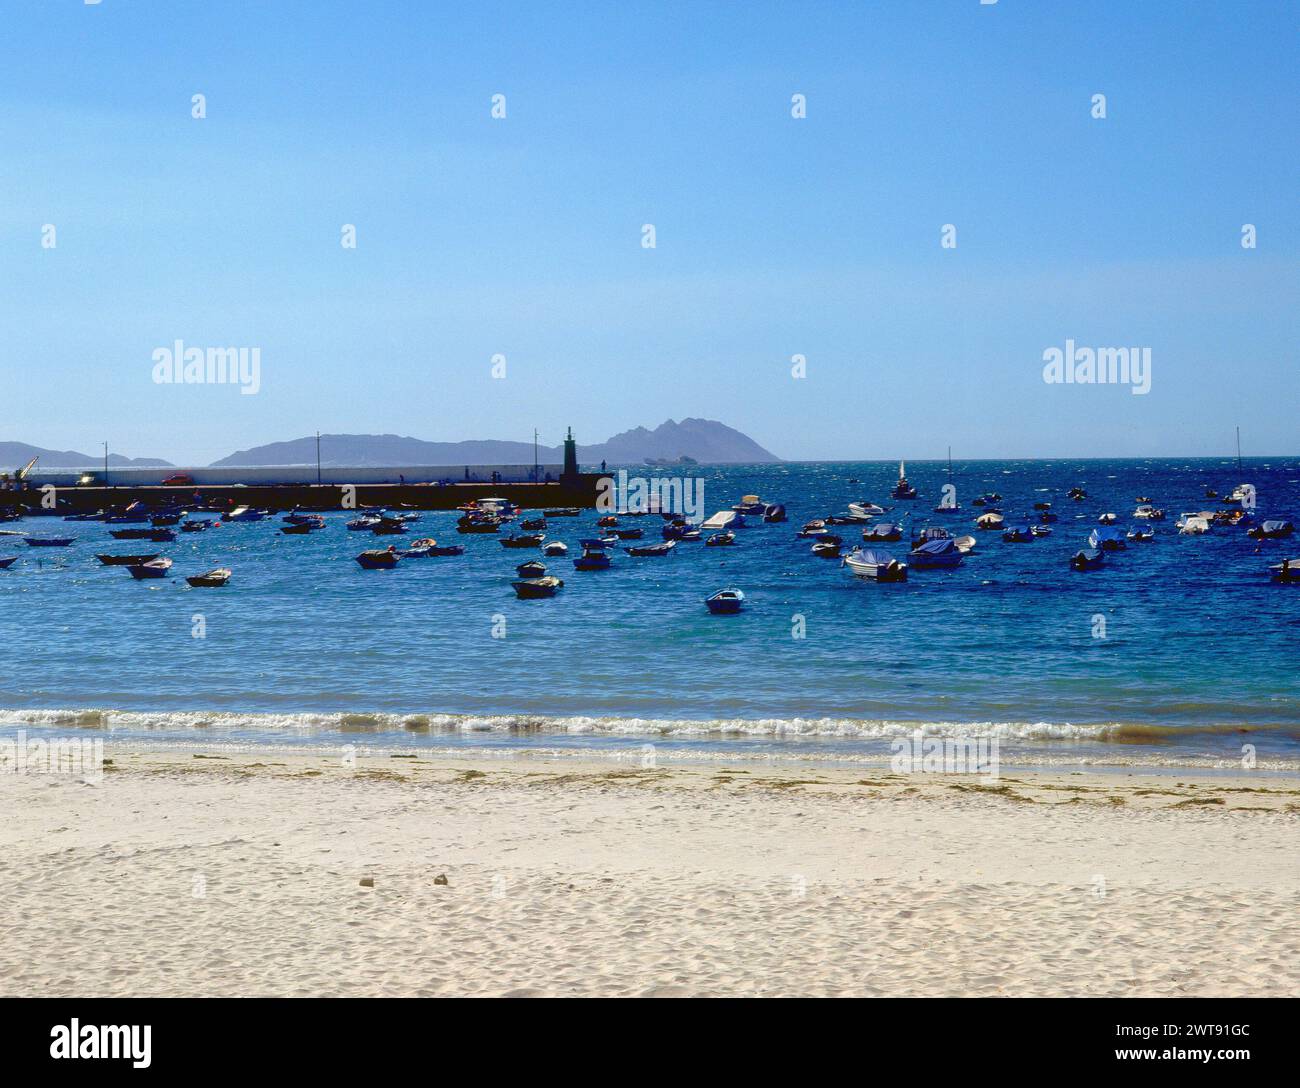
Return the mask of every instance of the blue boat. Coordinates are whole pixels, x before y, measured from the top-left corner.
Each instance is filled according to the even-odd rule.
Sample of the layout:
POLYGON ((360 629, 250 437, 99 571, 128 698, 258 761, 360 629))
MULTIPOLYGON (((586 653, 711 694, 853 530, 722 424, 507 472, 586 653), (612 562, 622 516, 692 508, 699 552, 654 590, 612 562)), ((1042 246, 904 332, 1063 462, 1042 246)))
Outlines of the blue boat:
POLYGON ((1071 569, 1081 571, 1093 570, 1101 568, 1104 562, 1104 552, 1093 549, 1087 549, 1075 553, 1070 560, 1071 569))
POLYGON ((1122 530, 1108 526, 1093 529, 1088 538, 1089 548, 1104 551, 1117 550, 1126 548, 1126 540, 1122 530))
POLYGON ((711 614, 736 614, 743 608, 745 598, 743 592, 738 589, 722 589, 706 599, 705 603, 711 614))
POLYGON ((908 558, 909 566, 919 569, 941 569, 954 568, 960 565, 964 557, 954 540, 945 538, 929 540, 919 545, 910 552, 908 558))
POLYGON ((611 559, 601 546, 588 546, 588 542, 584 542, 582 555, 574 559, 573 563, 576 570, 597 570, 608 569, 611 565, 611 559))
POLYGON ((1025 543, 1033 541, 1034 535, 1027 522, 1005 527, 1003 534, 1003 541, 1008 542, 1025 543))

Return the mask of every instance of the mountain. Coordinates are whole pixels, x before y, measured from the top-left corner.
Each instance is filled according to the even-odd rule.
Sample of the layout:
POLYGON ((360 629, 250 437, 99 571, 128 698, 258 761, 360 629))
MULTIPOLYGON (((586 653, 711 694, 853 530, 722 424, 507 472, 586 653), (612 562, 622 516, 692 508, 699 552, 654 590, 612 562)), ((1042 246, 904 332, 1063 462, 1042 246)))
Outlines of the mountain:
MULTIPOLYGON (((37 469, 58 468, 89 468, 104 465, 103 456, 86 454, 74 451, 54 451, 19 442, 0 441, 0 471, 11 471, 21 469, 32 457, 39 457, 37 469)), ((108 463, 110 467, 136 466, 141 467, 172 467, 170 462, 158 459, 144 458, 130 458, 110 453, 108 463)))
POLYGON ((679 424, 670 419, 652 431, 639 427, 622 433, 597 446, 579 447, 579 457, 585 462, 604 460, 610 463, 635 463, 655 459, 673 462, 684 457, 703 463, 753 463, 776 462, 780 459, 740 432, 719 422, 705 419, 685 418, 679 424))
MULTIPOLYGON (((321 464, 343 466, 494 464, 532 464, 534 456, 533 443, 484 440, 457 442, 432 442, 394 435, 323 434, 320 438, 321 464)), ((310 436, 293 440, 272 443, 239 451, 213 463, 211 467, 292 465, 315 464, 317 457, 317 438, 310 436)), ((548 464, 558 459, 556 450, 538 446, 538 457, 548 464)))
MULTIPOLYGON (((743 463, 774 462, 780 459, 740 432, 717 421, 687 418, 678 423, 670 419, 652 431, 640 426, 595 445, 578 445, 578 456, 581 463, 638 464, 649 460, 672 461, 687 458, 704 463, 739 462, 743 463)), ((456 442, 431 442, 404 436, 335 434, 320 436, 321 464, 349 466, 396 465, 532 464, 535 449, 530 442, 479 440, 456 442)), ((315 436, 244 449, 213 463, 213 467, 315 464, 317 458, 315 436)), ((538 446, 537 455, 542 463, 562 462, 562 447, 538 446)))

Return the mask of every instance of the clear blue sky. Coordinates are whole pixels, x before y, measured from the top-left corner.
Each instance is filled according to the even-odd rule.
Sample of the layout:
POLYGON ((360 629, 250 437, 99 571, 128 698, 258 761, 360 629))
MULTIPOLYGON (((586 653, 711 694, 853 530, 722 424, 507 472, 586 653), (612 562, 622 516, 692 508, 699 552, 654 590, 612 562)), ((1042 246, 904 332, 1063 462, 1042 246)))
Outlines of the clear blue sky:
POLYGON ((1228 453, 1239 422, 1246 453, 1295 453, 1300 445, 1300 5, 1284 2, 886 0, 850 3, 492 4, 53 0, 5 5, 0 67, 0 438, 93 452, 106 437, 117 452, 201 464, 239 448, 320 431, 395 432, 430 439, 560 437, 568 424, 587 442, 672 416, 720 418, 786 458, 964 457, 1228 453), (1084 345, 1152 347, 1153 390, 1044 385, 1041 353, 1069 337, 1084 345), (260 346, 263 390, 153 384, 150 352, 179 338, 196 346, 260 346), (356 251, 339 246, 341 224, 357 224, 356 251), (792 354, 808 356, 808 378, 790 379, 792 354), (1257 225, 1258 249, 1240 247, 1241 224, 1257 225), (942 224, 957 225, 957 250, 939 247, 942 224), (807 119, 790 118, 791 94, 807 95, 807 119), (507 355, 507 379, 491 379, 490 356, 507 355), (190 118, 192 94, 207 95, 207 119, 190 118), (641 248, 641 224, 656 225, 658 249, 641 248), (1089 116, 1094 92, 1107 95, 1107 119, 1089 116), (494 93, 507 95, 507 119, 489 117, 494 93), (44 223, 57 226, 57 249, 40 248, 44 223))

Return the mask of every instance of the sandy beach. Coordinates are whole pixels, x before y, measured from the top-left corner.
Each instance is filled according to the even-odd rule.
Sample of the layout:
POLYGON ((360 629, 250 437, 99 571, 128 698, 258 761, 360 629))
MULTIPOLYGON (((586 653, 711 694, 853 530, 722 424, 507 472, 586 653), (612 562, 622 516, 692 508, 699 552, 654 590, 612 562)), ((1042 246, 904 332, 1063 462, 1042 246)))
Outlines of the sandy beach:
POLYGON ((347 767, 325 750, 275 754, 112 745, 102 783, 89 785, 67 775, 0 775, 0 793, 10 817, 0 829, 0 991, 5 995, 1296 995, 1300 993, 1300 784, 1293 777, 1009 772, 991 786, 973 778, 771 765, 635 766, 572 760, 374 756, 347 767))

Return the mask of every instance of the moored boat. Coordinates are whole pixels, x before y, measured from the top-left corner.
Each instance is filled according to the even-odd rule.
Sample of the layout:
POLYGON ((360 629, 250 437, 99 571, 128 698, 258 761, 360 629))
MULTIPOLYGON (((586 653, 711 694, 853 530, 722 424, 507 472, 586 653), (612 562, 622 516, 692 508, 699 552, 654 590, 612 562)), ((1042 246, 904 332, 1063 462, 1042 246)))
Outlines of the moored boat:
POLYGON ((74 542, 75 538, 50 538, 24 537, 25 543, 30 547, 66 547, 71 546, 74 542))
POLYGON ((567 545, 559 541, 552 541, 545 544, 542 549, 543 555, 550 557, 562 557, 566 555, 568 550, 567 545))
POLYGON ((727 588, 718 591, 704 601, 711 614, 735 614, 742 610, 745 598, 743 591, 732 588, 727 588))
POLYGON ((1283 539, 1290 536, 1294 533, 1294 525, 1290 521, 1280 520, 1265 520, 1258 526, 1248 530, 1247 535, 1256 539, 1283 539))
POLYGON ((244 505, 234 507, 223 519, 229 522, 252 522, 259 521, 268 515, 263 511, 256 510, 244 505))
POLYGON ((1138 527, 1127 532, 1126 536, 1128 540, 1136 542, 1150 542, 1155 540, 1155 533, 1154 529, 1138 527))
POLYGON ((1269 568, 1273 581, 1284 584, 1300 584, 1300 558, 1285 560, 1269 568))
POLYGON ((151 553, 147 554, 129 554, 125 555, 97 554, 96 557, 103 565, 112 566, 118 565, 122 566, 141 565, 159 558, 159 553, 151 553))
POLYGON ((553 576, 527 578, 511 583, 518 597, 522 599, 533 599, 553 597, 564 584, 562 580, 553 576))
POLYGON ((185 579, 189 585, 196 588, 202 588, 206 587, 215 588, 226 586, 232 574, 231 570, 224 568, 215 568, 199 575, 189 576, 185 579))
POLYGON ((890 493, 892 498, 903 500, 911 500, 916 498, 918 494, 917 489, 910 485, 905 476, 905 464, 900 460, 898 481, 890 493))
POLYGON ((457 525, 457 532, 464 534, 493 534, 498 533, 501 524, 500 519, 484 517, 465 517, 458 520, 457 525))
POLYGON ((676 545, 676 540, 669 540, 656 544, 633 546, 625 549, 629 555, 639 557, 662 557, 670 554, 676 545))
POLYGON ((519 549, 539 547, 543 541, 546 534, 540 533, 532 533, 530 534, 514 534, 500 539, 500 543, 504 548, 519 549))
POLYGON ((950 569, 959 566, 963 562, 964 554, 952 539, 933 539, 920 544, 908 554, 908 565, 916 569, 950 569))
POLYGON ((927 527, 913 533, 911 544, 915 548, 928 541, 950 539, 951 535, 947 529, 940 527, 927 527))
POLYGON ((742 515, 732 510, 717 511, 704 521, 700 528, 707 531, 720 531, 744 526, 744 519, 742 515))
POLYGON ((390 569, 396 566, 400 558, 395 546, 391 546, 387 549, 364 551, 355 557, 357 563, 364 569, 390 569))
POLYGON ((908 565, 883 550, 856 547, 844 558, 842 563, 852 574, 858 577, 883 582, 901 582, 907 580, 908 565))
POLYGON ((1000 513, 993 512, 989 512, 979 516, 975 521, 977 529, 985 531, 995 531, 1001 529, 1005 519, 1000 513))
POLYGON ((520 564, 516 568, 516 572, 519 577, 526 579, 543 577, 546 573, 546 566, 539 560, 530 560, 520 564))
POLYGON ((883 515, 887 512, 883 507, 865 500, 855 502, 850 502, 847 509, 849 514, 862 519, 869 519, 883 515))
POLYGON ((902 540, 902 529, 900 525, 890 522, 879 522, 866 528, 862 532, 862 538, 864 542, 896 542, 902 540))
POLYGON ((317 515, 308 515, 300 519, 280 527, 282 533, 288 535, 306 535, 325 528, 325 520, 317 515))
POLYGON ((1118 550, 1126 548, 1126 541, 1122 531, 1113 527, 1101 527, 1093 530, 1088 536, 1088 547, 1093 550, 1109 551, 1118 550))
POLYGON ((582 554, 573 560, 573 564, 576 570, 599 570, 608 569, 611 565, 611 558, 602 547, 591 547, 584 544, 582 554))
POLYGON ((1104 562, 1104 555, 1102 551, 1094 549, 1086 549, 1076 552, 1070 559, 1070 565, 1071 569, 1079 571, 1093 570, 1101 568, 1104 562))
POLYGON ((0 570, 7 569, 15 563, 19 557, 16 556, 12 557, 0 557, 0 570))
POLYGON ((842 542, 839 537, 826 537, 815 542, 811 548, 812 554, 818 557, 827 559, 840 558, 842 542))
POLYGON ((160 579, 167 576, 173 564, 172 560, 168 558, 156 558, 145 563, 132 565, 127 567, 130 574, 136 579, 142 580, 149 579, 160 579))
POLYGON ((735 533, 730 531, 712 534, 705 542, 707 546, 712 547, 729 546, 734 545, 735 539, 735 533))
POLYGON ((1185 513, 1175 522, 1180 534, 1189 535, 1200 535, 1210 532, 1211 526, 1211 519, 1201 514, 1185 513))

